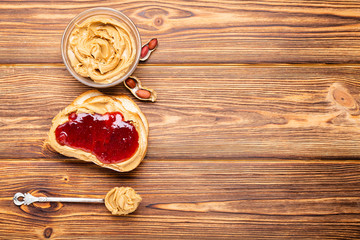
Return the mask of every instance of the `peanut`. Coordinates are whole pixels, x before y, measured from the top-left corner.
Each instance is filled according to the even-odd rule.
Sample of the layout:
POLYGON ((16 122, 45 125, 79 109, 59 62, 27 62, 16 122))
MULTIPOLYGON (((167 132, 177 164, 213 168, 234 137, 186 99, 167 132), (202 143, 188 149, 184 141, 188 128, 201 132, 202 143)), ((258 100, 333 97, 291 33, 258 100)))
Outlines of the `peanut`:
POLYGON ((132 89, 136 87, 136 83, 133 79, 129 78, 126 80, 126 85, 130 88, 132 89))
POLYGON ((142 89, 136 91, 136 95, 140 98, 146 99, 150 98, 151 94, 149 91, 142 89))
POLYGON ((149 47, 150 46, 146 45, 142 48, 140 57, 142 58, 146 57, 149 51, 149 47))
POLYGON ((155 38, 151 40, 148 45, 150 50, 152 50, 157 46, 158 42, 156 38, 155 38))

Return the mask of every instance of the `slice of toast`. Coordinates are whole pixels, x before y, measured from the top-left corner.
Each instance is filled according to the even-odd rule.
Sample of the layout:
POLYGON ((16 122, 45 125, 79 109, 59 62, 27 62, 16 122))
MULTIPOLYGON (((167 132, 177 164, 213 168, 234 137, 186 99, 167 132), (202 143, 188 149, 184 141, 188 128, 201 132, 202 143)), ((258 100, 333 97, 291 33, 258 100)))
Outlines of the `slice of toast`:
POLYGON ((117 171, 124 172, 130 171, 136 168, 144 158, 147 150, 149 126, 146 117, 132 99, 124 95, 112 96, 107 96, 96 90, 90 90, 80 95, 68 106, 57 114, 52 121, 52 125, 48 135, 48 142, 51 147, 58 152, 66 156, 77 158, 81 160, 92 162, 100 166, 117 171), (100 161, 93 153, 84 151, 80 149, 73 148, 69 146, 59 144, 56 139, 55 131, 58 126, 68 121, 68 116, 74 112, 78 113, 103 114, 110 112, 122 112, 125 121, 131 121, 138 133, 139 137, 139 145, 137 150, 132 157, 122 162, 116 163, 106 164, 100 161))

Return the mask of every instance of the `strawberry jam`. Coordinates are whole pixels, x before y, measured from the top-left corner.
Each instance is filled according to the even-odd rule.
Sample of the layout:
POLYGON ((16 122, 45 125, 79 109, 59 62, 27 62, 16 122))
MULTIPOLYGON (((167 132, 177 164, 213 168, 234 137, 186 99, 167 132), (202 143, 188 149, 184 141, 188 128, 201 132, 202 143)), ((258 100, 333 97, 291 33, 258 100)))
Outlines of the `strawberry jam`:
POLYGON ((94 154, 101 162, 106 164, 122 162, 132 157, 137 150, 139 144, 138 142, 139 136, 137 131, 133 124, 129 121, 124 121, 123 115, 119 112, 114 112, 106 113, 102 115, 96 114, 81 113, 77 114, 74 112, 69 115, 69 121, 63 124, 58 126, 55 132, 56 139, 59 144, 82 150, 94 154))

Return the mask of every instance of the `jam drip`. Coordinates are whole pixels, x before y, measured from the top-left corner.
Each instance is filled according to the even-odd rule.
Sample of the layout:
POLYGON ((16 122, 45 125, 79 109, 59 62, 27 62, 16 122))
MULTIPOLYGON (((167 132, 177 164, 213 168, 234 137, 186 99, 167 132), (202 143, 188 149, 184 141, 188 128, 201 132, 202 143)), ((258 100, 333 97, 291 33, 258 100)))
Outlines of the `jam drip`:
POLYGON ((132 157, 137 150, 139 145, 138 141, 139 137, 136 129, 130 121, 124 121, 123 115, 119 112, 106 113, 102 115, 96 114, 81 113, 77 114, 74 112, 69 115, 69 121, 63 124, 58 126, 55 132, 56 139, 59 144, 82 150, 94 154, 101 162, 106 164, 122 162, 132 157))

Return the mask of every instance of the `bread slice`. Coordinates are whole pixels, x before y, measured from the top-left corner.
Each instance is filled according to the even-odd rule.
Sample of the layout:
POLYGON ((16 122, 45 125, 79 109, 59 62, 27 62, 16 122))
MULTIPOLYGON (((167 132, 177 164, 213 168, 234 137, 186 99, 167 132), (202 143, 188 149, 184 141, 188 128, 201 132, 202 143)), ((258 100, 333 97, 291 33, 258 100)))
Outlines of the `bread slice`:
POLYGON ((82 94, 78 97, 68 106, 57 114, 52 121, 52 125, 48 135, 48 142, 51 147, 58 152, 66 156, 77 158, 85 161, 92 162, 102 167, 109 168, 116 171, 125 172, 133 170, 138 166, 145 156, 147 151, 149 126, 146 117, 132 99, 124 95, 114 96, 107 96, 96 90, 91 90, 82 94), (93 153, 84 151, 80 149, 76 149, 69 146, 59 144, 56 139, 55 131, 58 126, 68 121, 68 117, 72 112, 81 113, 87 113, 94 114, 92 113, 104 114, 107 112, 120 112, 123 114, 125 121, 132 121, 132 123, 135 127, 139 135, 139 145, 137 150, 131 158, 122 162, 116 163, 106 164, 100 161, 93 153))

